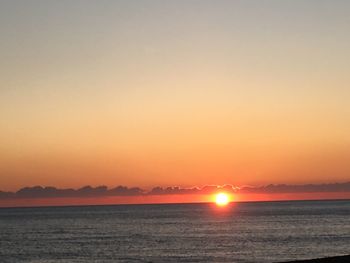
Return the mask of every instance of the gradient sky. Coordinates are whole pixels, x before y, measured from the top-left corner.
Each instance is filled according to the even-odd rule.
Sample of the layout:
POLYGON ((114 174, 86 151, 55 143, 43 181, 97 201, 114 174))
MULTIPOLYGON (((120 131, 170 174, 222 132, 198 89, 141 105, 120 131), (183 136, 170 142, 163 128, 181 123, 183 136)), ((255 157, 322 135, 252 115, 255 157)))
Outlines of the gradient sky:
POLYGON ((0 190, 13 190, 28 185, 53 185, 59 187, 78 187, 86 184, 123 185, 143 187, 173 185, 187 186, 213 184, 315 183, 345 181, 350 179, 350 1, 261 1, 190 1, 11 1, 0 1, 0 190))

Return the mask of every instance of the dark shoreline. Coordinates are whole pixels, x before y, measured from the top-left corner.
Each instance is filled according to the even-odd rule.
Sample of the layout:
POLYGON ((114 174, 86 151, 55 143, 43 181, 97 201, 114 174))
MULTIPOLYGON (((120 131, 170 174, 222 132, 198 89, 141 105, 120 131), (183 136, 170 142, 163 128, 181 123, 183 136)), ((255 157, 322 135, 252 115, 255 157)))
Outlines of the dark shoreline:
POLYGON ((332 257, 320 258, 308 260, 298 260, 294 261, 280 262, 281 263, 349 263, 350 261, 350 255, 347 255, 343 256, 338 256, 332 257))

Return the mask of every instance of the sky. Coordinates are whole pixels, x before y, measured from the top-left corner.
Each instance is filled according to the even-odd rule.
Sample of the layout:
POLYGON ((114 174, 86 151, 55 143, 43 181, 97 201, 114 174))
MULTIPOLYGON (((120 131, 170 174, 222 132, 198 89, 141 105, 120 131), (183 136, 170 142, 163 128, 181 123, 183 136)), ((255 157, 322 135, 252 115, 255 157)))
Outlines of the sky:
POLYGON ((337 0, 283 1, 207 1, 203 0, 169 1, 37 1, 0 1, 0 191, 16 191, 22 187, 39 185, 63 188, 77 188, 87 185, 125 186, 147 188, 173 186, 189 187, 211 185, 246 185, 330 183, 350 181, 350 76, 349 72, 350 50, 350 2, 337 0))

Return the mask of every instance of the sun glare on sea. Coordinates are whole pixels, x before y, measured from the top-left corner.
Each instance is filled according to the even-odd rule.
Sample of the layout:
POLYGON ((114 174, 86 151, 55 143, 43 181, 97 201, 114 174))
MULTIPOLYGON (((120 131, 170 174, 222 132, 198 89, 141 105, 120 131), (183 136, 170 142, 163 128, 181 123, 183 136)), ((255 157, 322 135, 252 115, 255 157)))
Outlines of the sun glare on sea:
POLYGON ((217 195, 216 193, 215 199, 216 205, 221 206, 226 206, 230 201, 229 195, 225 193, 218 193, 217 195))

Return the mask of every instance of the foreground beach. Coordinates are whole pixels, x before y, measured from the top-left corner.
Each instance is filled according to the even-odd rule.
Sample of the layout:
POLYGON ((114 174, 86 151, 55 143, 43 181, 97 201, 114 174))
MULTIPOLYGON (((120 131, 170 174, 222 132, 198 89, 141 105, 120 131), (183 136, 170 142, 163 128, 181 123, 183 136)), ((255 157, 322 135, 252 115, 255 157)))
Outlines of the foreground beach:
POLYGON ((331 257, 315 259, 307 260, 293 261, 283 262, 286 263, 346 263, 350 262, 350 255, 345 255, 347 256, 341 256, 331 257))

